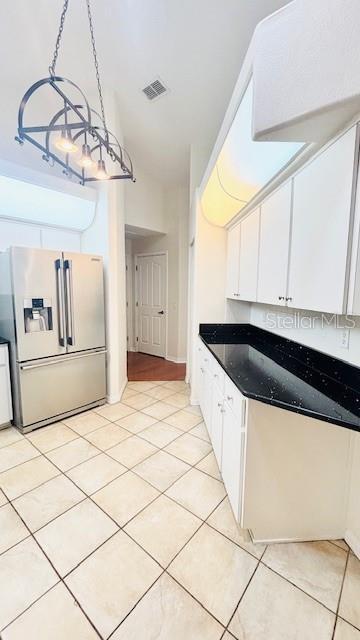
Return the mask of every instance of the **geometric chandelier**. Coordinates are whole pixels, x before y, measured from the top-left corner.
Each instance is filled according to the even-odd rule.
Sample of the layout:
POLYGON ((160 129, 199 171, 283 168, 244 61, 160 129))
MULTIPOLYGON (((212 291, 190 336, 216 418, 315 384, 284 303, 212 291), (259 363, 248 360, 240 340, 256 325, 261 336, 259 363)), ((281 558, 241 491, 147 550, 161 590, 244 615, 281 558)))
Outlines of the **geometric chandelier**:
POLYGON ((57 164, 62 167, 64 175, 77 178, 82 185, 88 182, 103 180, 131 179, 135 183, 131 159, 119 143, 115 135, 107 128, 106 123, 90 5, 90 0, 86 0, 98 92, 101 111, 101 115, 91 108, 82 90, 73 82, 63 77, 54 74, 69 0, 65 0, 63 8, 52 62, 49 68, 49 76, 34 83, 26 92, 20 104, 18 115, 18 135, 14 139, 22 145, 25 141, 29 142, 42 152, 42 159, 53 166, 57 164), (31 107, 31 102, 44 101, 45 92, 47 92, 46 104, 54 104, 55 108, 46 125, 38 125, 24 126, 25 111, 31 107))

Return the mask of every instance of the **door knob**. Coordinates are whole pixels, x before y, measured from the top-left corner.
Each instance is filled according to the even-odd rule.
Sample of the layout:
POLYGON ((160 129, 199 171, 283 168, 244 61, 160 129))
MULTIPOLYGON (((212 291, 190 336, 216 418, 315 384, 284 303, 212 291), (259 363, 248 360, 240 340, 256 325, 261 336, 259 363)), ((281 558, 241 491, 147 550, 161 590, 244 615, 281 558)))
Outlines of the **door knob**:
POLYGON ((162 310, 157 313, 160 315, 164 315, 164 310, 162 310))

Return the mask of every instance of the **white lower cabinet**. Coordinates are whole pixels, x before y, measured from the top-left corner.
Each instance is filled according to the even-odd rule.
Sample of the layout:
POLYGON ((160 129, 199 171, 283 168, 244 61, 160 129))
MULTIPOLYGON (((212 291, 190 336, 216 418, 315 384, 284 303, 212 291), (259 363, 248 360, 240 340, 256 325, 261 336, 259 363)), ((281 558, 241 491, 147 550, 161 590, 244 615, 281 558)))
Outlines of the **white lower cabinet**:
MULTIPOLYGON (((223 409, 222 450, 222 475, 232 509, 238 522, 242 522, 242 502, 244 475, 244 466, 245 462, 244 458, 245 426, 243 422, 243 416, 235 413, 228 402, 225 400, 223 409)), ((240 394, 243 403, 245 404, 245 398, 240 394)))
POLYGON ((200 405, 211 440, 214 452, 236 520, 241 523, 244 468, 245 416, 246 399, 227 376, 204 344, 200 342, 198 347, 200 376, 200 405))
POLYGON ((351 454, 350 445, 352 434, 350 430, 251 399, 245 398, 220 366, 207 347, 200 340, 198 365, 201 376, 200 402, 204 418, 232 509, 235 517, 240 526, 250 530, 254 542, 272 542, 318 540, 343 538, 346 532, 349 470, 351 466, 351 454))
POLYGON ((8 348, 7 344, 0 345, 0 428, 10 423, 12 419, 12 406, 11 393, 10 378, 9 367, 8 348))
POLYGON ((223 426, 224 404, 224 396, 218 387, 215 382, 213 382, 212 397, 212 411, 210 431, 212 445, 217 462, 220 470, 222 469, 222 457, 223 435, 223 426))

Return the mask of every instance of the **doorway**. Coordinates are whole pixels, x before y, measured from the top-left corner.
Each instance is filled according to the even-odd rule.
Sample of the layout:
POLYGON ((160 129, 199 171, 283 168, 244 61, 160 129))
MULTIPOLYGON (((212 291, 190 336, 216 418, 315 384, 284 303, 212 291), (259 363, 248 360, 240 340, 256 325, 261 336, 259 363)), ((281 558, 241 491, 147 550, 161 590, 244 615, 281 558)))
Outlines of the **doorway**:
POLYGON ((135 299, 136 351, 146 354, 163 358, 166 358, 167 326, 167 254, 167 252, 150 254, 135 254, 135 299))

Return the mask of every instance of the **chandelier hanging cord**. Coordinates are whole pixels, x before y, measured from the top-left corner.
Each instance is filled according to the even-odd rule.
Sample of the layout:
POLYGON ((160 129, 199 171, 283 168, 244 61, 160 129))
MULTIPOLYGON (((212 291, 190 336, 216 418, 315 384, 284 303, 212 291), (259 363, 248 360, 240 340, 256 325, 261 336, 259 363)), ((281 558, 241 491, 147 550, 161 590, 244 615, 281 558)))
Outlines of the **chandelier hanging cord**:
POLYGON ((85 96, 80 87, 67 78, 56 75, 56 67, 63 34, 65 20, 70 0, 64 0, 52 61, 49 67, 49 77, 40 79, 28 88, 20 103, 18 114, 18 134, 14 139, 22 146, 26 140, 42 153, 42 159, 53 166, 58 165, 62 168, 64 175, 76 177, 82 185, 91 181, 129 179, 135 182, 132 163, 130 157, 122 147, 114 134, 106 128, 104 106, 91 10, 90 0, 86 0, 89 25, 101 114, 91 109, 85 96), (24 113, 31 96, 44 87, 47 87, 57 94, 57 98, 61 100, 62 107, 45 124, 24 125, 24 113), (105 163, 110 158, 119 171, 108 172, 105 163), (71 86, 72 95, 81 96, 82 104, 67 95, 66 87, 71 86), (92 123, 92 115, 94 114, 102 126, 92 123))
POLYGON ((64 25, 66 14, 68 8, 69 0, 65 0, 64 3, 62 13, 61 15, 59 28, 57 37, 52 61, 49 67, 49 72, 52 79, 55 75, 56 65, 60 46, 64 25))
POLYGON ((93 53, 94 62, 98 91, 101 110, 101 117, 104 129, 107 134, 107 130, 105 118, 105 113, 103 101, 101 82, 100 78, 98 62, 97 55, 93 25, 90 4, 90 0, 86 0, 91 40, 93 53))

